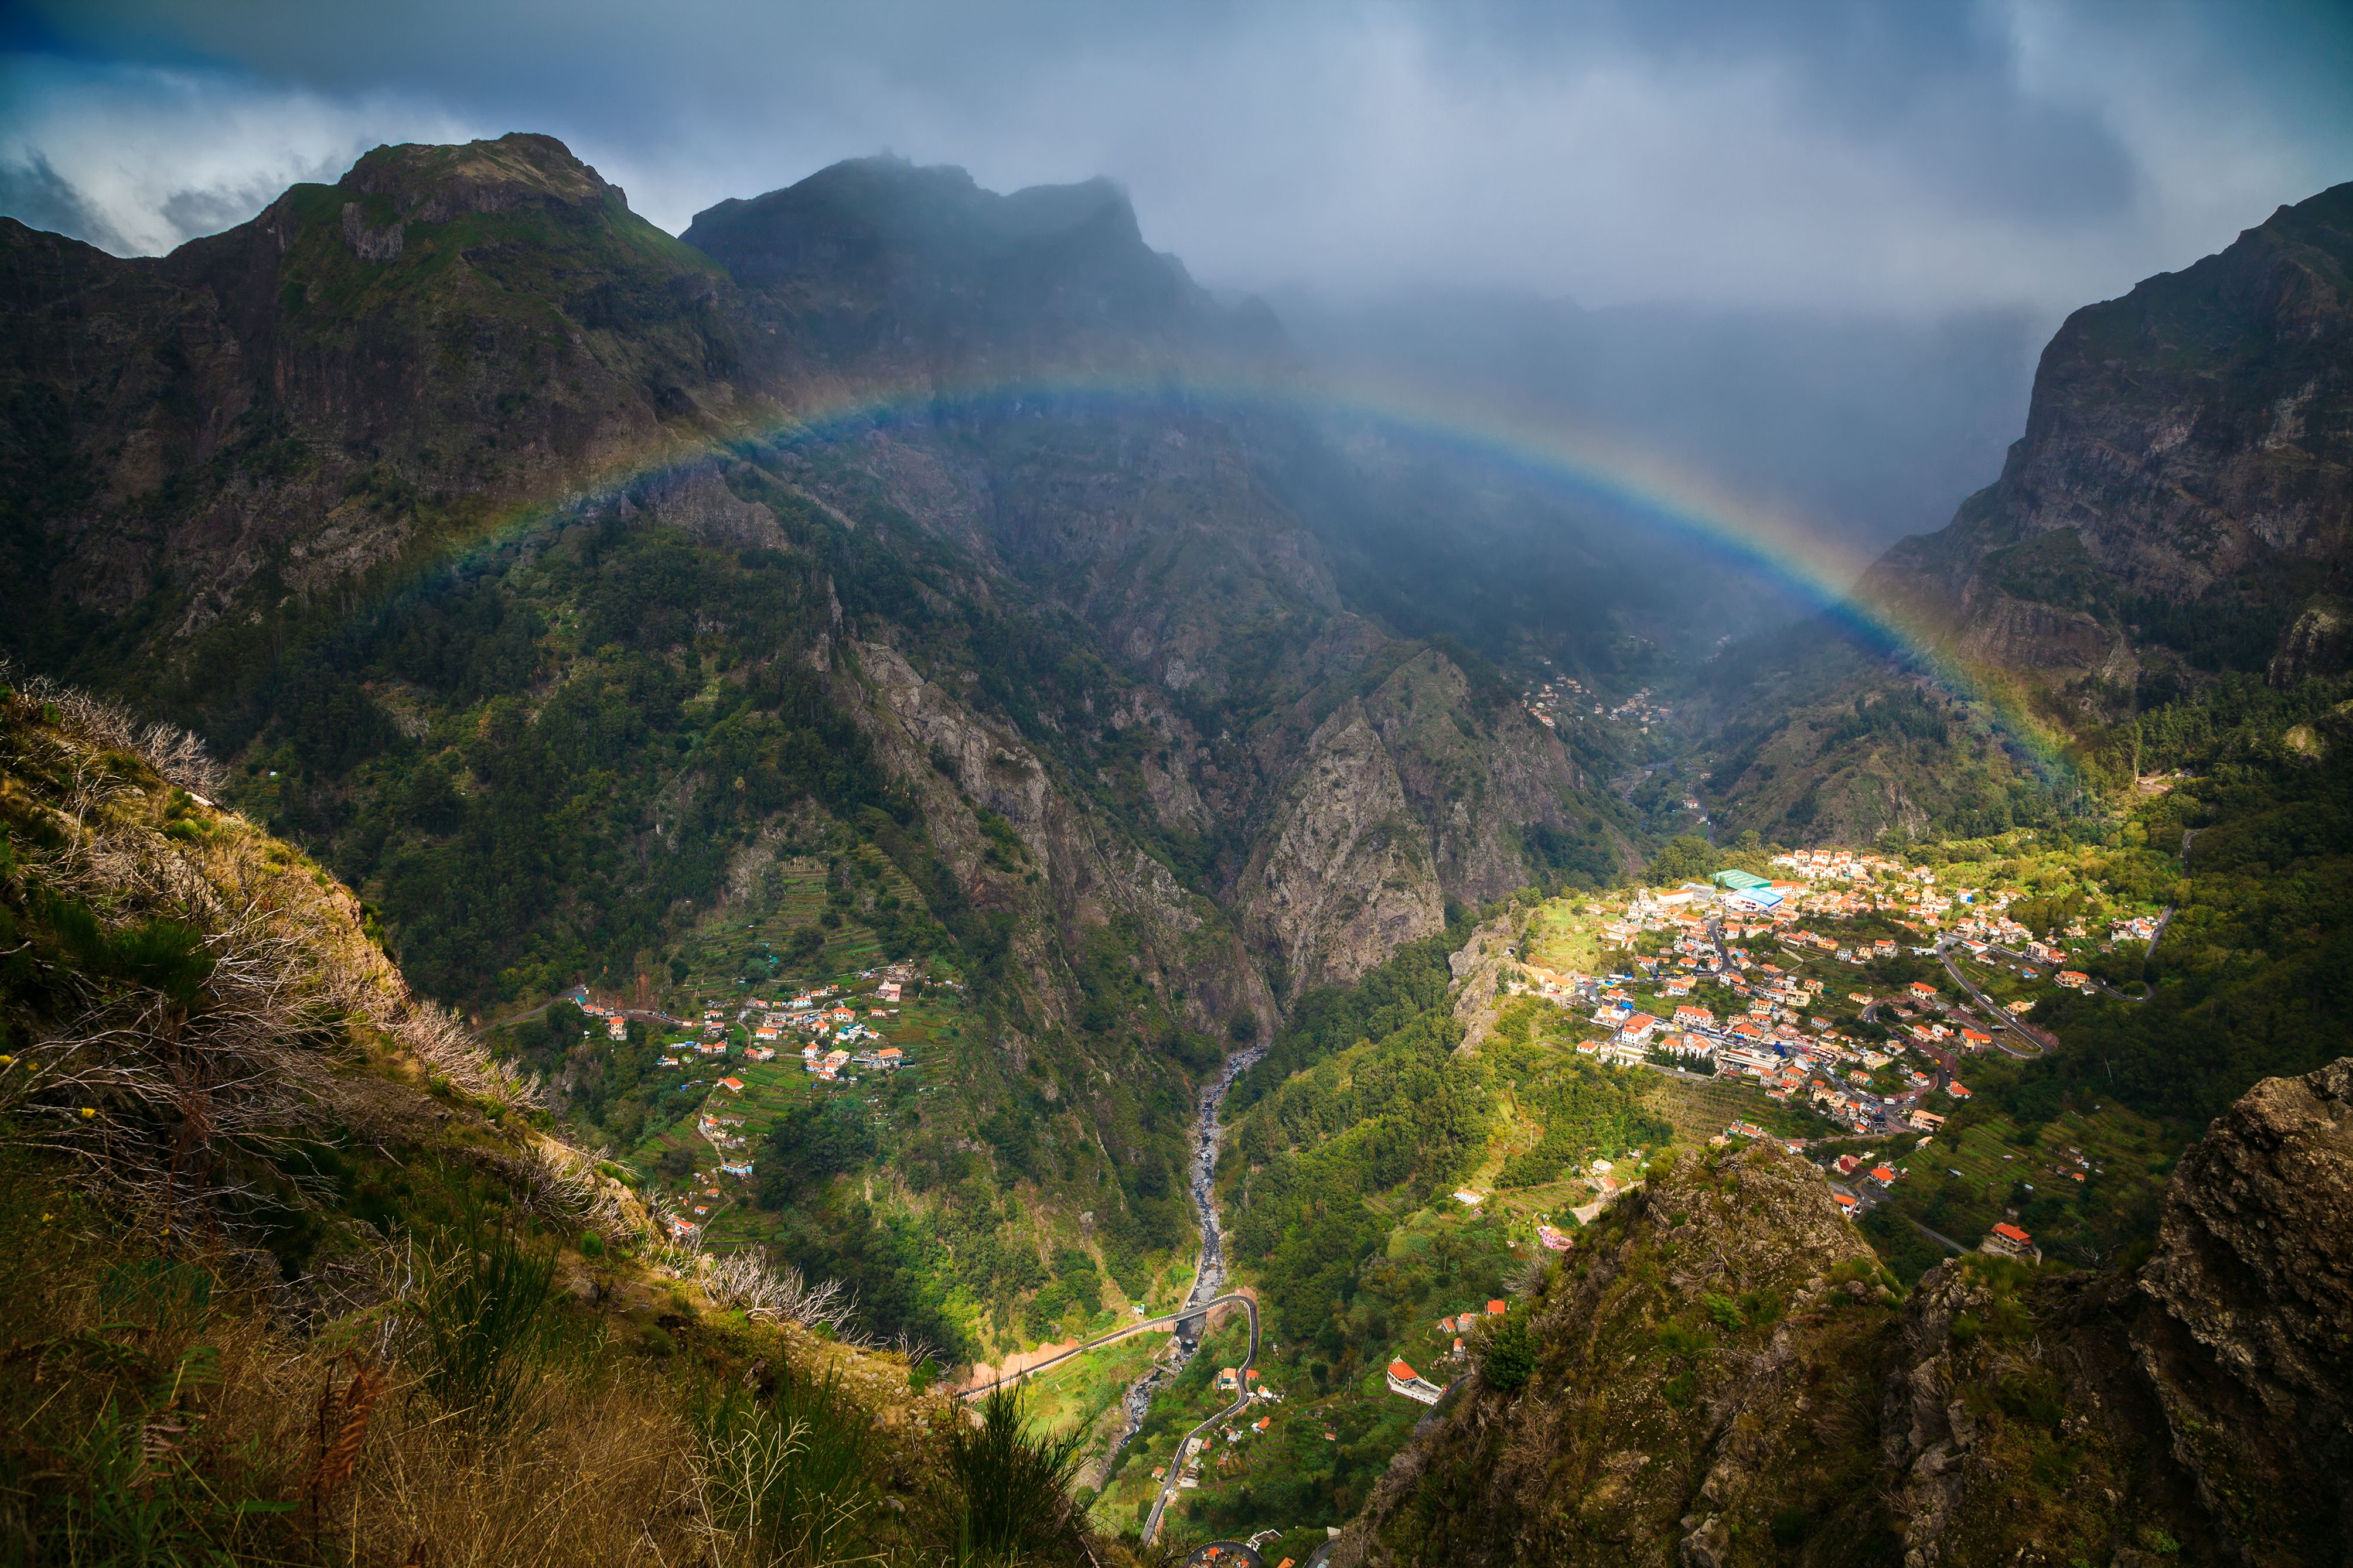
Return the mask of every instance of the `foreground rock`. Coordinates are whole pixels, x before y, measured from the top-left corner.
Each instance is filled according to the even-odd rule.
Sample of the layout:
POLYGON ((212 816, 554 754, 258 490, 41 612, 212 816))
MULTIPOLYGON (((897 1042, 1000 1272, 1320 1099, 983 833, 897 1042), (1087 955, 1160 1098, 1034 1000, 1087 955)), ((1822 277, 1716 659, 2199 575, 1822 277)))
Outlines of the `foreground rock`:
POLYGON ((1684 1156, 1584 1237, 1530 1308, 1542 1349, 1534 1379, 1514 1394, 1481 1385, 1401 1457, 1334 1554, 1335 1563, 1605 1563, 1671 1554, 1689 1568, 1768 1563, 2147 1564, 2162 1560, 2314 1564, 2346 1561, 2353 1436, 2348 1330, 2353 1323, 2353 1058, 2302 1078, 2264 1080, 2215 1123, 2174 1176, 2155 1255, 2137 1273, 2050 1274, 1977 1258, 1940 1265, 1899 1309, 1868 1249, 1840 1218, 1817 1172, 1773 1149, 1684 1156))

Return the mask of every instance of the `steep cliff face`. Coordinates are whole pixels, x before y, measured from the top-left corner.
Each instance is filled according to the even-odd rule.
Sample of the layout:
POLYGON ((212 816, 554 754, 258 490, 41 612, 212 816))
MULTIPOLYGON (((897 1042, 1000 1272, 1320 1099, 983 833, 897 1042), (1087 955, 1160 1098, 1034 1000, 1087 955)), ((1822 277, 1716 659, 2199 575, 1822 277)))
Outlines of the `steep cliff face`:
POLYGON ((1883 614, 1901 647, 1825 622, 1738 650, 1685 716, 1712 722, 1722 739, 1711 804, 1720 823, 1790 841, 1860 842, 1885 830, 1992 833, 2031 816, 2046 780, 2013 715, 2079 736, 2232 671, 2260 672, 2279 687, 2345 670, 2353 658, 2347 576, 2353 546, 2353 184, 2281 210, 2221 253, 2071 315, 2042 355, 2026 428, 1997 483, 1965 500, 1947 529, 1899 542, 1866 574, 1858 595, 1883 614), (1865 710, 1928 687, 1946 716, 1932 726, 1875 731, 1865 710), (2006 710, 1989 726, 1983 705, 1949 700, 1956 684, 1936 668, 1957 664, 2006 710))
POLYGON ((1504 896, 1531 879, 1521 835, 1533 826, 1562 826, 1581 781, 1557 739, 1514 707, 1482 706, 1460 667, 1437 650, 1420 650, 1403 659, 1366 695, 1344 699, 1302 742, 1294 726, 1315 704, 1268 722, 1254 749, 1275 786, 1271 807, 1235 889, 1245 929, 1281 958, 1285 982, 1293 990, 1355 980, 1398 945, 1443 928, 1449 899, 1470 907, 1504 896))
POLYGON ((1015 731, 983 719, 884 644, 859 644, 844 670, 862 696, 858 708, 880 751, 919 795, 928 829, 977 909, 1012 916, 1025 937, 1024 955, 1049 1022, 1073 1022, 1073 990, 1061 953, 1107 940, 1119 947, 1169 1016, 1205 1034, 1221 1032, 1238 1014, 1265 1030, 1274 1022, 1272 999, 1232 925, 1211 900, 1185 889, 1171 872, 1093 809, 1083 794, 1059 786, 1045 762, 1015 731), (1020 848, 1009 858, 981 826, 980 812, 994 812, 1018 836, 1020 848))
POLYGON ((1968 658, 2052 681, 2130 679, 2137 651, 2154 647, 2242 668, 2262 668, 2312 596, 2337 588, 2353 531, 2353 184, 2280 210, 2221 253, 2072 315, 2042 356, 2027 426, 1995 488, 1966 504, 1948 530, 1897 545, 1867 584, 1934 624, 1946 626, 1968 658), (2202 626, 2168 609, 2204 605, 2202 626))
POLYGON ((2214 1124, 2173 1176, 2155 1256, 2135 1273, 2039 1272, 1981 1257, 1940 1265, 1901 1308, 1811 1169, 1761 1148, 1732 1158, 1688 1156, 1588 1231, 1529 1309, 1543 1348, 1526 1388, 1510 1395, 1474 1382, 1461 1405, 1409 1447, 1334 1556, 1343 1563, 1419 1562, 1441 1548, 1470 1563, 1612 1562, 1672 1542, 1685 1568, 1784 1561, 1976 1564, 2087 1562, 2137 1568, 2163 1561, 2336 1564, 2353 1536, 2353 1391, 2347 1327, 2353 1316, 2353 1058, 2301 1078, 2265 1079, 2214 1124))

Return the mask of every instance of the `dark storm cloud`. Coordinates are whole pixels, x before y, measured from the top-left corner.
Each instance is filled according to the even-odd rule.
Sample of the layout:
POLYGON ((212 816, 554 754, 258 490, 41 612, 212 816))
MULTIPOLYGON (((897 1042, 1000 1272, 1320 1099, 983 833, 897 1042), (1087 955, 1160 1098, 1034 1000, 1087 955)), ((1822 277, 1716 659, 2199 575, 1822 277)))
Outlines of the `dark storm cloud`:
POLYGON ((154 248, 255 209, 277 184, 332 171, 374 142, 540 129, 563 137, 672 229, 711 201, 784 184, 835 159, 888 148, 922 161, 957 162, 997 187, 1110 174, 1132 190, 1149 237, 1212 281, 1252 289, 1305 282, 1362 296, 1431 283, 1609 302, 1647 300, 1916 312, 2019 304, 2048 312, 2195 258, 2271 209, 2353 173, 2347 23, 2333 10, 2111 5, 1666 3, 1107 5, 912 1, 852 6, 427 0, 364 9, 267 0, 206 5, 152 0, 52 0, 22 12, 0 99, 0 202, 24 201, 115 248, 154 248))

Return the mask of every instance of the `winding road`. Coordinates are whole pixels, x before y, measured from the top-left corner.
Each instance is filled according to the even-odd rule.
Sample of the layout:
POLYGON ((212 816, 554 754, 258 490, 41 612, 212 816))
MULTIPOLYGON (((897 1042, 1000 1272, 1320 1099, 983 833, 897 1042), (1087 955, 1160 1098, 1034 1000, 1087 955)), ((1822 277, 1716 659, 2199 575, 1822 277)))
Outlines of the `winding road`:
POLYGON ((1246 1296, 1219 1297, 1219 1300, 1240 1300, 1249 1311, 1250 1341, 1247 1354, 1238 1366, 1238 1388, 1235 1402, 1199 1423, 1180 1441, 1141 1534, 1142 1544, 1148 1549, 1155 1541, 1166 1510, 1175 1498, 1191 1444, 1217 1425, 1246 1411, 1251 1398, 1248 1373, 1254 1362, 1260 1341, 1260 1323, 1256 1301, 1246 1296))
POLYGON ((1997 1047, 2015 1058, 2033 1058, 2048 1053, 2053 1043, 2041 1032, 2031 1028, 1976 985, 1961 970, 1951 951, 1951 937, 1939 940, 1934 951, 1951 979, 1983 1009, 1997 1032, 1994 1037, 1997 1047), (2003 1029, 2014 1034, 2031 1048, 2024 1051, 2016 1050, 2002 1042, 2000 1033, 2003 1029))
POLYGON ((1248 1352, 1237 1369, 1240 1374, 1236 1401, 1195 1426, 1179 1445, 1141 1537, 1147 1547, 1156 1537, 1165 1511, 1176 1494, 1187 1447, 1196 1436, 1246 1409, 1250 1400, 1248 1376, 1260 1345, 1261 1329, 1257 1301, 1248 1294, 1223 1292, 1222 1233, 1214 1198, 1213 1184, 1221 1130, 1218 1114, 1236 1079, 1265 1054, 1261 1046, 1230 1058, 1200 1094, 1191 1184, 1203 1244, 1187 1301, 1175 1312, 1133 1323, 1082 1342, 1015 1373, 960 1392, 959 1398, 980 1399, 999 1387, 1050 1370, 1088 1352, 1146 1332, 1174 1330, 1180 1348, 1174 1363, 1156 1367, 1129 1391, 1129 1426, 1111 1450, 1113 1457, 1138 1428, 1152 1389, 1187 1363, 1198 1349, 1211 1310, 1237 1303, 1247 1311, 1250 1328, 1248 1352))

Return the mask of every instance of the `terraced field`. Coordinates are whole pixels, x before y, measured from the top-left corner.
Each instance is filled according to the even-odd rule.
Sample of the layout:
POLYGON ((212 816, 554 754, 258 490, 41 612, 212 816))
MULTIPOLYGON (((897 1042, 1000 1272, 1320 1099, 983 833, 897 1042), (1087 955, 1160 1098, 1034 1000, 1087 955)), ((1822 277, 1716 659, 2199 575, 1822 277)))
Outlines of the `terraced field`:
MULTIPOLYGON (((751 896, 706 916, 679 944, 689 967, 688 976, 672 989, 681 999, 701 1005, 723 1004, 800 983, 875 966, 885 960, 877 933, 846 910, 838 928, 828 929, 818 922, 828 907, 825 863, 810 858, 784 858, 753 874, 751 896), (796 964, 786 956, 793 934, 805 928, 819 931, 824 943, 816 958, 796 964)), ((878 888, 905 903, 920 906, 921 899, 901 871, 877 852, 862 858, 878 888)))
POLYGON ((1552 900, 1539 906, 1533 918, 1534 930, 1527 950, 1528 962, 1559 972, 1591 973, 1598 967, 1601 950, 1598 930, 1600 915, 1577 915, 1570 900, 1552 900))
POLYGON ((1907 1174, 1889 1202, 1895 1210, 1968 1244, 2012 1206, 2047 1252, 2082 1265, 2100 1262, 2132 1225, 2132 1215, 2151 1212, 2187 1135, 2181 1130, 2109 1105, 2088 1114, 2069 1110, 2039 1129, 2032 1143, 2017 1142, 2018 1127, 2009 1118, 1994 1116, 1966 1128, 1957 1147, 1941 1139, 1896 1161, 1907 1174))
POLYGON ((1677 1142, 1704 1144, 1709 1138, 1721 1134, 1732 1122, 1745 1121, 1775 1132, 1796 1133, 1802 1121, 1750 1083, 1698 1082, 1661 1074, 1652 1074, 1655 1082, 1643 1098, 1643 1104, 1673 1125, 1677 1142))

